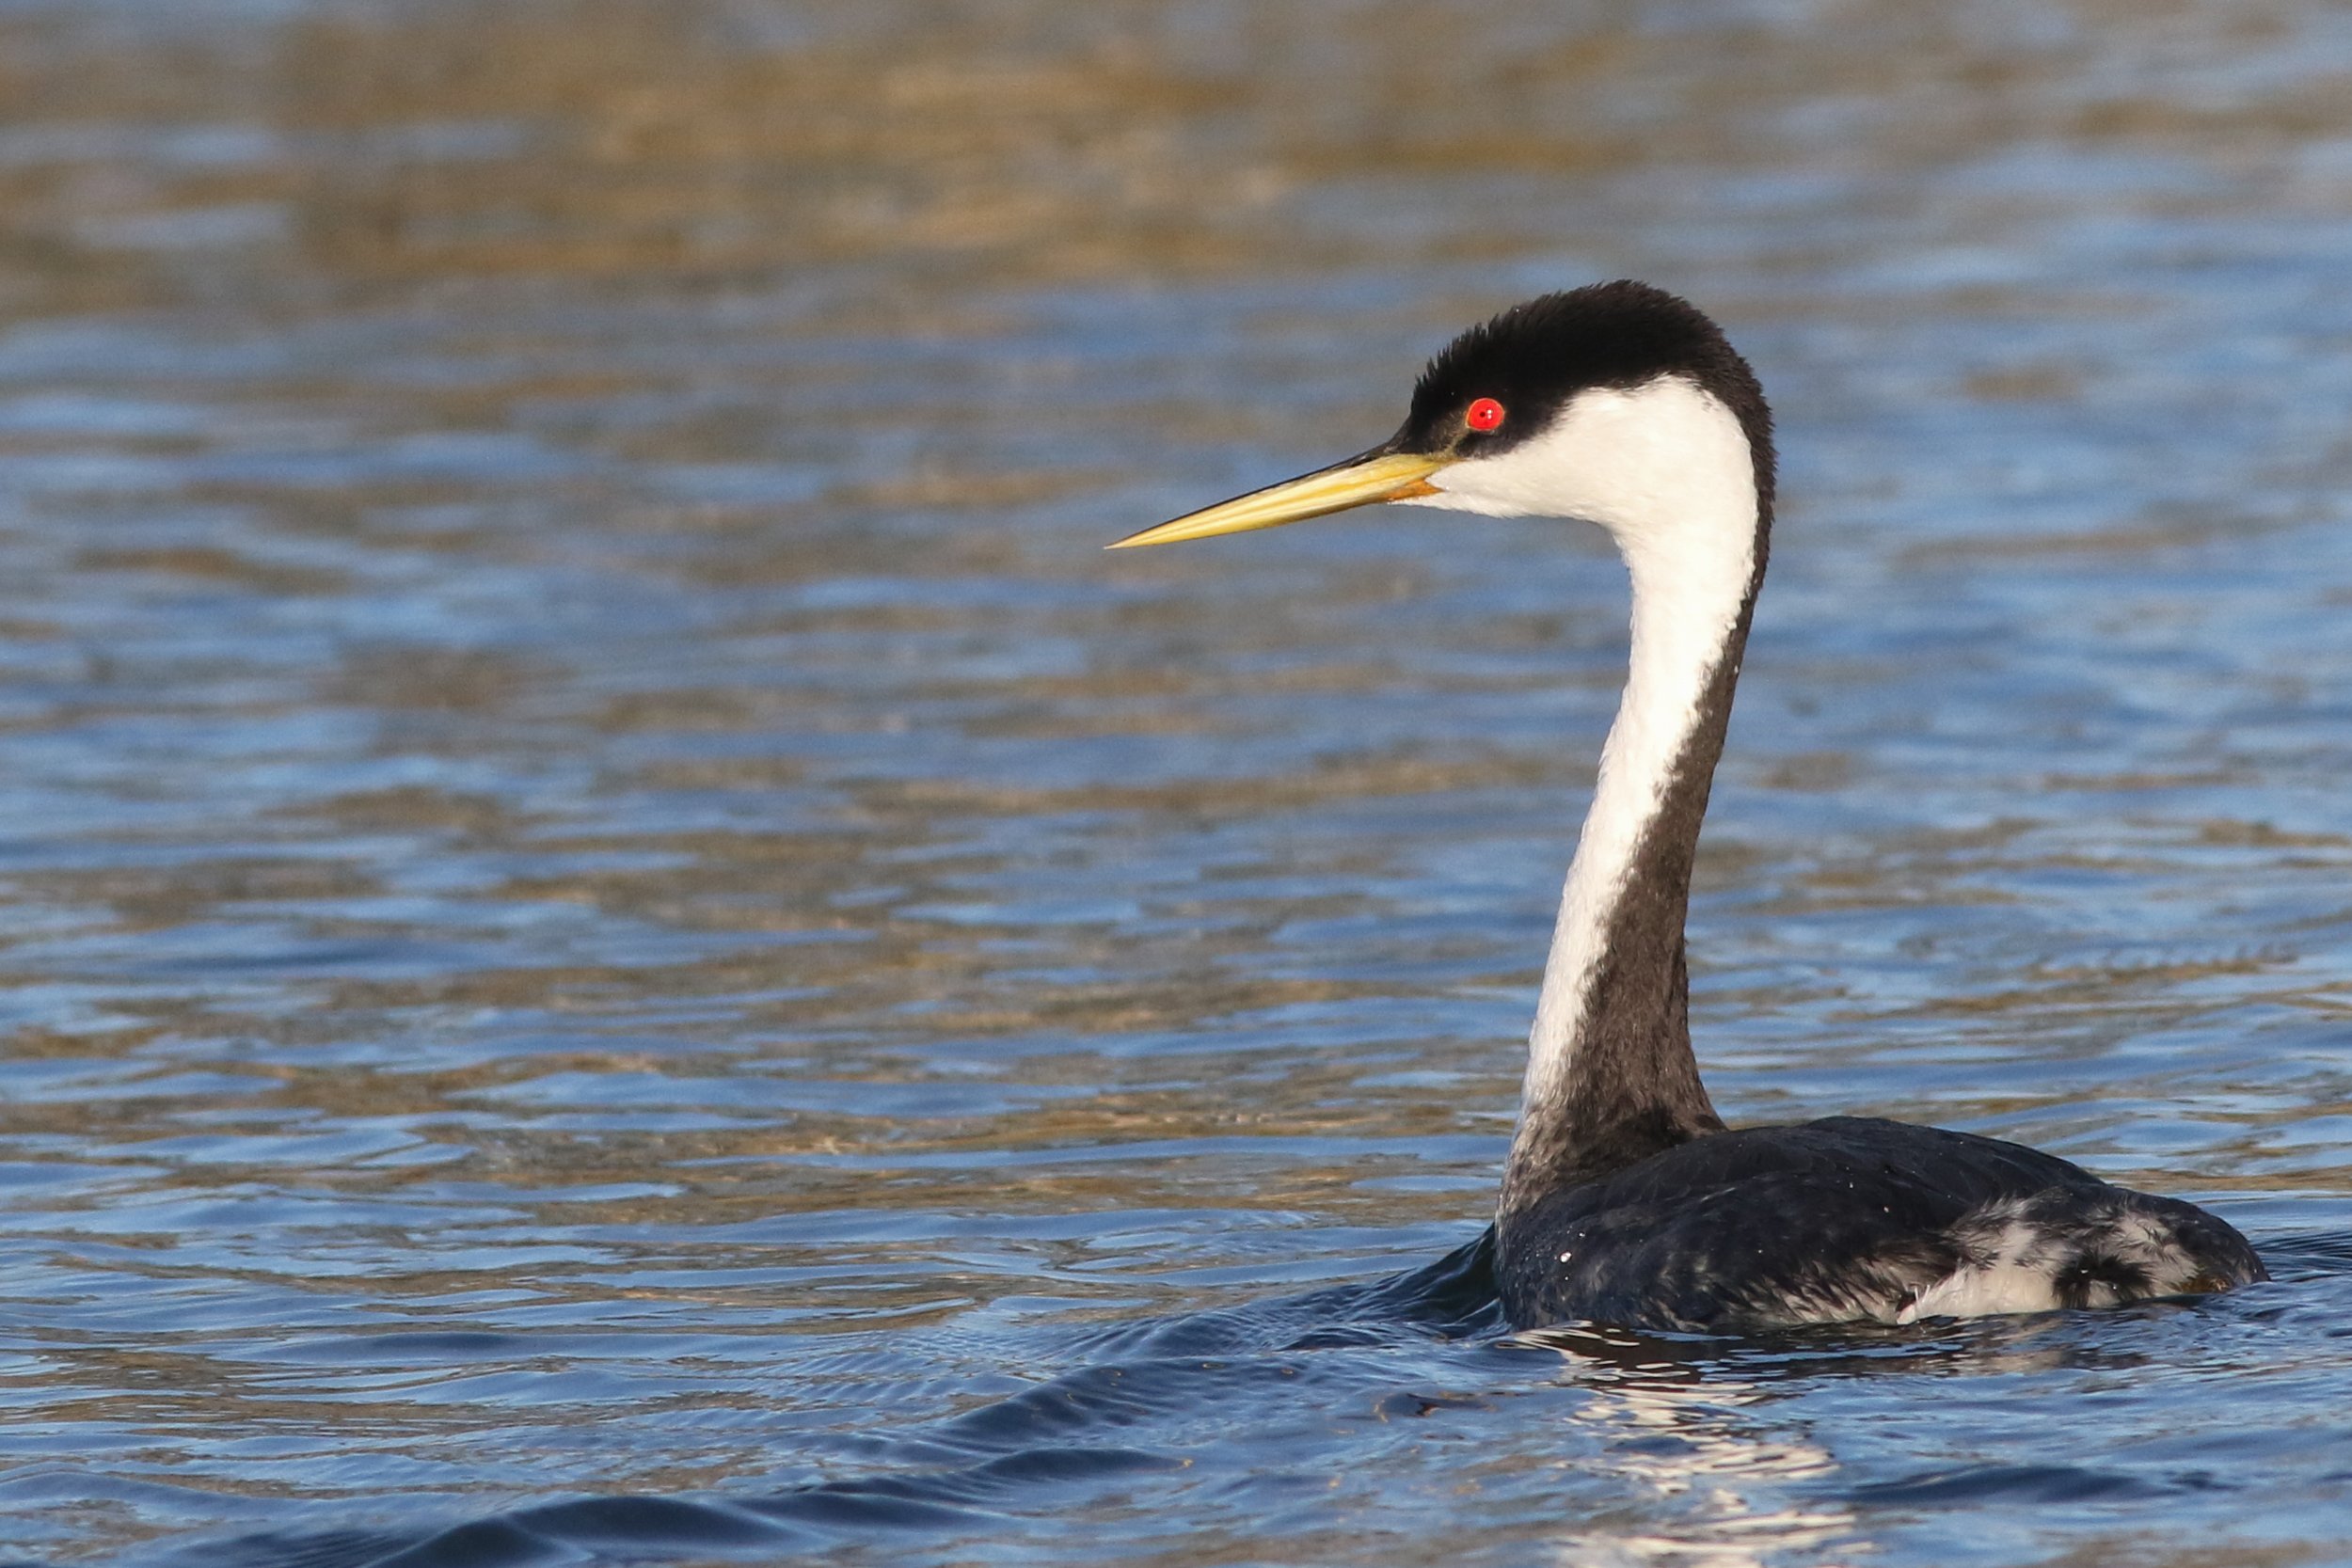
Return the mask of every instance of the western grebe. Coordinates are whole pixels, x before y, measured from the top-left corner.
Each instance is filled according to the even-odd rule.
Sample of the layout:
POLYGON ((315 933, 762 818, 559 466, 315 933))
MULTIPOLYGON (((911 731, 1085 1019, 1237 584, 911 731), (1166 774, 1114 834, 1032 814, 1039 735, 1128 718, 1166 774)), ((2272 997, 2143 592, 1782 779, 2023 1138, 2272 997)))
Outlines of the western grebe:
POLYGON ((1161 544, 1276 526, 1379 501, 1593 521, 1613 535, 1631 577, 1630 668, 1565 885, 1535 1011, 1518 1122, 1504 1168, 1496 1219, 1496 1273, 1505 1312, 1520 1329, 1577 1320, 1671 1330, 1734 1330, 1859 1320, 1890 1323, 2101 1305, 2222 1289, 2267 1277, 2252 1247, 2227 1223, 2185 1202, 2119 1189, 2056 1157, 1996 1139, 1867 1117, 1727 1130, 1709 1103, 1689 1039, 1684 928, 1692 865, 1767 557, 1775 483, 1770 411, 1755 375, 1712 321, 1686 301, 1643 283, 1622 281, 1555 293, 1518 306, 1458 336, 1423 371, 1399 432, 1359 456, 1140 531, 1111 547, 1161 544))

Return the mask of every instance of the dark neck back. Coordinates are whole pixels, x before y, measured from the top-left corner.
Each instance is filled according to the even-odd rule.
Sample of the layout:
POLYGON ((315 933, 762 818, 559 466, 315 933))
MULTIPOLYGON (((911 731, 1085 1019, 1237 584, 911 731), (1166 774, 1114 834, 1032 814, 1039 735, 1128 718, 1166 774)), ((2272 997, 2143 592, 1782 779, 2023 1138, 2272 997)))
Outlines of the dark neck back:
POLYGON ((1723 1126, 1702 1085, 1689 1033, 1685 925, 1695 849, 1725 736, 1763 566, 1766 532, 1759 527, 1755 572, 1734 626, 1704 686, 1690 729, 1606 924, 1602 951, 1578 1023, 1574 1056, 1551 1104, 1523 1106, 1521 1127, 1505 1171, 1501 1204, 1502 1223, 1547 1193, 1589 1182, 1723 1126))

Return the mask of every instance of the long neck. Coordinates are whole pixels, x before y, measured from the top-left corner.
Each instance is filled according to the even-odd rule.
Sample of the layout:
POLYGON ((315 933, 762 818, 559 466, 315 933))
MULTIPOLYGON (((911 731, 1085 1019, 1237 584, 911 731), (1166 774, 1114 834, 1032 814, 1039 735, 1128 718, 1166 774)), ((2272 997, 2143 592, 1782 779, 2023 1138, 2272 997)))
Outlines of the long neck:
MULTIPOLYGON (((1594 796, 1565 885, 1534 1023, 1519 1123, 1506 1168, 1500 1208, 1505 1218, 1546 1193, 1597 1177, 1721 1126, 1701 1083, 1689 1037, 1684 926, 1693 858, 1763 569, 1769 509, 1769 456, 1758 465, 1735 422, 1723 416, 1674 432, 1676 456, 1585 507, 1616 536, 1632 588, 1629 676, 1601 757, 1594 796)), ((1641 431, 1620 435, 1613 451, 1633 440, 1656 428, 1654 417, 1641 431)))

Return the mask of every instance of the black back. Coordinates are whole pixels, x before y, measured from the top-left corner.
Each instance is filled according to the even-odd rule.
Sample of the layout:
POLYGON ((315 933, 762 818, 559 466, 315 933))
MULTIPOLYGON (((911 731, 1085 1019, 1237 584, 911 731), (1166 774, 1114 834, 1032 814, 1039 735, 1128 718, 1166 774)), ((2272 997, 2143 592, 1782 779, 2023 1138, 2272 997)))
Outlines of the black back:
POLYGON ((1496 1272, 1506 1313, 1518 1327, 1583 1320, 1658 1329, 1717 1331, 1871 1318, 1885 1320, 1962 1268, 1989 1266, 2003 1239, 2021 1229, 2058 1305, 2071 1306, 2232 1287, 2268 1277, 2251 1246, 2228 1224, 2185 1202, 2116 1188, 2059 1158, 2004 1140, 1872 1118, 1840 1117, 1724 1132, 1674 1148, 1596 1182, 1551 1192, 1501 1227, 1496 1272))

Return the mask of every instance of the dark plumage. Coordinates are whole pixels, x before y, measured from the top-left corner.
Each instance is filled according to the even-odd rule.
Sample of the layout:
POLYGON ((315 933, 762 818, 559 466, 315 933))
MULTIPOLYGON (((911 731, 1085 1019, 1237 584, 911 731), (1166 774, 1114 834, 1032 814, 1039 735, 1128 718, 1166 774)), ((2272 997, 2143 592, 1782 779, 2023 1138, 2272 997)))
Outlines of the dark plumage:
POLYGON ((2047 1276, 2051 1307, 2088 1307, 2236 1286, 2267 1277, 2253 1249, 2230 1227, 2189 1203, 2117 1189, 2061 1159, 2005 1141, 1882 1119, 1842 1117, 1713 1133, 1649 1157, 1602 1178, 1548 1193, 1504 1222, 1498 1235, 1498 1277, 1506 1314, 1520 1326, 1578 1320, 1697 1332, 1847 1320, 1904 1321, 1935 1314, 1934 1288, 1972 1269, 1987 1278, 2003 1267, 2047 1276))

